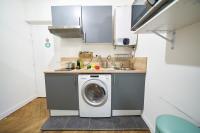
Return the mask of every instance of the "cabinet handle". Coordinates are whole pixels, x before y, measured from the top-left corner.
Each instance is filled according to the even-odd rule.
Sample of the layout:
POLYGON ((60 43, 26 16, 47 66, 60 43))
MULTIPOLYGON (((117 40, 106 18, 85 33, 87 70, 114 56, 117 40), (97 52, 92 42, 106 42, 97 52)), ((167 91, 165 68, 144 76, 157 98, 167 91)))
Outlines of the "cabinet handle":
POLYGON ((83 38, 85 44, 86 42, 86 32, 83 32, 83 38))
POLYGON ((79 19, 79 26, 81 26, 80 21, 80 16, 79 19))
POLYGON ((113 84, 115 85, 115 75, 113 75, 113 81, 114 83, 113 84))
POLYGON ((76 76, 74 74, 74 83, 76 87, 76 76))
POLYGON ((85 33, 85 44, 86 42, 86 31, 85 33))
POLYGON ((83 41, 84 43, 85 41, 84 42, 85 38, 85 32, 83 32, 83 39, 82 37, 83 41))

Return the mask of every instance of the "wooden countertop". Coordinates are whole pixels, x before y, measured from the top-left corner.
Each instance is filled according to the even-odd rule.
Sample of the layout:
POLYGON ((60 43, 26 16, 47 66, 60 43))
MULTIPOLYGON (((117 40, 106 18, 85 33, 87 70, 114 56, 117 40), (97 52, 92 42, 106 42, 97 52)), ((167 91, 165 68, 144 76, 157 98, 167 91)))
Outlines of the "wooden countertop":
POLYGON ((84 68, 82 69, 76 69, 69 71, 63 71, 62 69, 63 67, 58 68, 60 69, 47 68, 44 72, 45 73, 70 73, 75 74, 90 73, 88 74, 93 73, 146 73, 147 62, 147 58, 145 57, 137 57, 135 58, 134 59, 134 70, 116 70, 112 68, 100 68, 99 70, 91 69, 84 68))
POLYGON ((81 69, 77 70, 77 69, 69 71, 67 71, 59 70, 61 71, 57 70, 49 69, 43 72, 46 73, 75 73, 79 74, 84 73, 146 73, 146 71, 144 70, 138 70, 140 69, 136 70, 116 70, 108 68, 106 69, 102 68, 98 70, 91 69, 87 70, 88 69, 81 69))

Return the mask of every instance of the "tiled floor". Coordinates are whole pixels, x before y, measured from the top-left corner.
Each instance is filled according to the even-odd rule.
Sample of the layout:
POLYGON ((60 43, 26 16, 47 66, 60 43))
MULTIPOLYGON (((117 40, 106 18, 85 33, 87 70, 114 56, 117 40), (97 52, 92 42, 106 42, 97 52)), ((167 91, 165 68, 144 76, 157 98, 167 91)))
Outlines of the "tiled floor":
POLYGON ((42 130, 149 130, 147 126, 143 120, 140 116, 127 116, 121 117, 123 116, 118 117, 104 118, 89 118, 71 117, 65 117, 61 116, 63 117, 50 117, 44 125, 43 124, 42 130))

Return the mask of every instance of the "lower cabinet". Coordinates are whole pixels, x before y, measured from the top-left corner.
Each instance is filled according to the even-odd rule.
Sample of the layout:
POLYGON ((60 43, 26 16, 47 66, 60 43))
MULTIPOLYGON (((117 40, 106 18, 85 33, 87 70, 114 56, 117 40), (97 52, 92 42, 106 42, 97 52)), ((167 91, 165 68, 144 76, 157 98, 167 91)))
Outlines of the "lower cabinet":
POLYGON ((112 110, 143 110, 144 100, 144 94, 145 78, 145 74, 139 73, 134 73, 128 74, 121 73, 117 74, 113 74, 112 77, 112 110))
POLYGON ((47 107, 48 109, 57 110, 78 110, 78 94, 77 75, 75 74, 67 74, 62 73, 58 74, 52 73, 48 73, 46 74, 45 75, 46 90, 47 102, 47 107))
MULTIPOLYGON (((112 110, 143 110, 144 100, 144 92, 145 78, 145 74, 137 73, 127 73, 129 74, 121 73, 115 73, 117 74, 112 74, 112 90, 111 100, 112 110)), ((51 110, 77 110, 79 109, 78 96, 78 83, 77 74, 55 73, 46 73, 45 76, 46 89, 47 103, 47 108, 51 110)))

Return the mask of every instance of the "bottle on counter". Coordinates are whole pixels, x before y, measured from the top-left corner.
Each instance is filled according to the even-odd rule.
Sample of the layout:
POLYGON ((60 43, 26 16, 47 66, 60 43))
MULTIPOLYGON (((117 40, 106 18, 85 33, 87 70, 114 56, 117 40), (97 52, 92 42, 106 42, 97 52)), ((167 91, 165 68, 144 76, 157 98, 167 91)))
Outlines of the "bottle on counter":
POLYGON ((78 60, 80 61, 80 69, 84 68, 83 60, 82 59, 78 60))
POLYGON ((84 65, 82 60, 80 59, 78 59, 77 62, 77 69, 81 69, 84 68, 84 65))
POLYGON ((81 68, 80 65, 80 60, 78 58, 77 62, 76 69, 80 69, 81 68))

